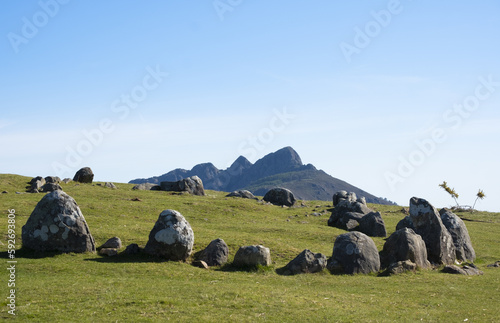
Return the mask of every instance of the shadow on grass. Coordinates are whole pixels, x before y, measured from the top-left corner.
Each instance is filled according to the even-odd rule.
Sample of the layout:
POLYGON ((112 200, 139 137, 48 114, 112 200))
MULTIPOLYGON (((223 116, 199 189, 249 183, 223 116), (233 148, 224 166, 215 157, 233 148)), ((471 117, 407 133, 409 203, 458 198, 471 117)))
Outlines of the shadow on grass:
MULTIPOLYGON (((25 258, 23 259, 38 259, 49 258, 64 254, 64 252, 52 251, 37 251, 25 248, 20 248, 22 249, 17 249, 14 255, 15 257, 10 259, 12 259, 12 260, 25 258)), ((8 259, 10 258, 10 254, 7 252, 0 252, 0 257, 8 259)))
POLYGON ((232 263, 227 263, 219 268, 215 270, 217 270, 225 272, 239 272, 260 273, 266 273, 273 272, 273 267, 269 266, 255 265, 257 266, 237 266, 232 263))
POLYGON ((150 255, 142 252, 135 254, 129 254, 122 252, 115 256, 104 256, 98 255, 94 258, 88 258, 83 261, 89 261, 99 263, 163 263, 171 261, 165 258, 155 257, 150 255))

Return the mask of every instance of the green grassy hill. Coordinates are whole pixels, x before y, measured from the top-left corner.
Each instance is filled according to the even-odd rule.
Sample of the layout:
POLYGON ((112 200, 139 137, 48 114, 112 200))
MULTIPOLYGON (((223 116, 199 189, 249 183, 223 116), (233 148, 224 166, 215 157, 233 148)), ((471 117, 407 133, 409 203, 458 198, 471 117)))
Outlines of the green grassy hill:
MULTIPOLYGON (((295 276, 280 276, 274 270, 285 265, 306 248, 331 256, 334 239, 345 231, 327 226, 331 203, 323 201, 304 201, 305 207, 284 208, 261 204, 254 200, 226 198, 222 192, 207 191, 207 196, 194 196, 157 191, 132 191, 133 184, 116 184, 116 190, 89 184, 72 183, 60 185, 80 206, 98 246, 113 236, 121 237, 124 246, 135 242, 144 247, 149 233, 162 210, 174 209, 182 213, 190 223, 195 235, 194 253, 200 251, 216 238, 223 238, 230 248, 230 262, 240 245, 261 244, 271 249, 273 266, 250 272, 219 268, 204 270, 191 266, 189 262, 165 262, 145 256, 120 256, 107 258, 94 254, 67 254, 39 256, 31 253, 19 252, 16 259, 16 291, 17 319, 21 321, 91 321, 95 322, 188 321, 195 319, 211 322, 242 321, 300 322, 363 321, 477 321, 486 322, 497 321, 500 316, 498 301, 500 294, 500 268, 487 268, 488 264, 500 260, 500 213, 458 214, 473 220, 466 222, 477 256, 476 265, 485 272, 483 276, 468 277, 444 274, 434 270, 389 277, 378 277, 374 275, 332 275, 327 272, 295 276), (315 212, 325 214, 313 217, 315 212)), ((43 194, 14 194, 23 191, 30 178, 14 175, 0 175, 0 192, 6 190, 7 194, 0 194, 1 232, 0 252, 6 257, 8 209, 15 209, 16 219, 17 248, 21 248, 21 229, 43 194)), ((404 215, 397 206, 369 205, 381 212, 390 235, 404 215)), ((7 319, 8 271, 2 269, 0 277, 1 317, 7 319)), ((377 247, 381 250, 385 240, 374 237, 377 247)))

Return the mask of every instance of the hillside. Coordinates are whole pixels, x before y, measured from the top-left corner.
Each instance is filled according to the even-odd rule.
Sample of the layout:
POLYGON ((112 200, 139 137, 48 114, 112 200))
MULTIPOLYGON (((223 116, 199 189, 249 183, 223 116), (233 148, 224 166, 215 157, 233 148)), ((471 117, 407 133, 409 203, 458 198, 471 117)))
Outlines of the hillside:
POLYGON ((245 189, 252 191, 256 195, 264 195, 270 189, 274 187, 283 187, 292 190, 298 199, 330 201, 334 193, 341 190, 345 190, 349 192, 354 192, 359 196, 364 196, 368 203, 388 205, 394 204, 386 199, 375 196, 342 180, 333 177, 310 164, 304 165, 298 153, 292 147, 286 147, 267 155, 253 164, 242 156, 238 157, 234 163, 226 170, 220 170, 211 163, 205 163, 194 166, 191 170, 176 169, 160 176, 132 180, 128 183, 138 184, 147 182, 157 184, 163 181, 175 181, 195 175, 201 178, 206 189, 229 192, 236 190, 245 189))
MULTIPOLYGON (((331 257, 334 239, 346 231, 326 226, 332 202, 306 201, 304 207, 283 208, 246 199, 226 198, 223 192, 207 191, 207 197, 158 191, 132 191, 133 185, 116 183, 117 190, 91 184, 62 183, 63 190, 77 201, 98 247, 114 235, 120 237, 125 247, 133 242, 144 248, 150 232, 161 211, 168 208, 181 212, 189 222, 195 234, 194 254, 203 249, 214 239, 221 238, 228 244, 230 263, 241 245, 261 244, 271 249, 272 266, 252 271, 236 270, 230 267, 212 268, 208 270, 192 267, 190 258, 187 262, 168 262, 141 255, 120 255, 109 258, 90 253, 80 254, 39 254, 21 250, 21 229, 43 194, 21 194, 30 178, 14 175, 0 175, 0 193, 0 207, 5 218, 0 223, 0 231, 7 233, 7 210, 16 210, 16 320, 22 322, 113 322, 118 321, 155 322, 162 321, 189 322, 196 320, 211 322, 252 322, 256 321, 287 322, 420 321, 455 322, 462 321, 494 322, 499 318, 498 298, 499 268, 488 268, 488 264, 500 260, 498 237, 500 230, 500 214, 483 212, 462 215, 472 220, 466 223, 477 254, 476 265, 484 272, 483 276, 469 277, 445 274, 437 270, 425 270, 389 277, 378 277, 374 275, 333 275, 327 272, 294 276, 281 276, 276 272, 306 248, 331 257)), ((381 212, 390 235, 404 215, 400 211, 401 207, 369 204, 371 208, 381 212)), ((1 318, 8 318, 6 302, 9 271, 3 270, 0 278, 4 283, 1 318)), ((382 238, 373 238, 379 252, 386 241, 382 238)), ((6 239, 0 245, 2 256, 7 257, 6 239)))

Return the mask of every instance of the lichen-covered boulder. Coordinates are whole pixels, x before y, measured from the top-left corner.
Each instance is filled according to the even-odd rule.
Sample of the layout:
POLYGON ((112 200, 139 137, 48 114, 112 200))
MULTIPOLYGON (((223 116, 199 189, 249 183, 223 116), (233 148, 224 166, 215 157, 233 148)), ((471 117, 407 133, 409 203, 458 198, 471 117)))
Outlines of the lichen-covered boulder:
POLYGON ((168 209, 163 211, 160 215, 149 235, 149 239, 144 249, 144 252, 154 256, 164 258, 168 260, 179 261, 185 261, 191 254, 194 242, 194 234, 190 225, 183 215, 177 211, 168 209))
POLYGON ((327 264, 327 260, 326 256, 320 253, 315 254, 308 249, 303 250, 297 257, 287 264, 283 269, 283 274, 288 275, 293 275, 307 273, 315 273, 320 272, 325 269, 327 264))
POLYGON ((229 250, 227 245, 223 239, 216 239, 211 241, 209 245, 200 253, 199 260, 203 261, 209 266, 221 266, 225 264, 228 260, 229 250))
POLYGON ((367 274, 373 272, 378 272, 380 269, 380 260, 377 248, 373 240, 366 235, 360 232, 350 232, 338 236, 335 241, 332 256, 329 260, 327 267, 329 270, 335 273, 354 274, 367 274))
POLYGON ((294 194, 289 190, 285 188, 273 188, 266 193, 263 199, 265 201, 275 205, 282 206, 287 206, 289 207, 294 205, 296 201, 294 194))
POLYGON ((244 246, 240 247, 235 256, 233 261, 233 265, 239 267, 250 267, 260 265, 267 266, 271 265, 271 259, 270 252, 269 248, 267 248, 261 245, 254 245, 250 246, 244 246))
POLYGON ((194 176, 186 178, 176 182, 172 182, 166 181, 160 183, 161 190, 165 191, 184 192, 194 195, 204 196, 205 194, 203 183, 201 179, 197 176, 194 176))
POLYGON ((410 215, 398 223, 397 228, 408 227, 412 229, 416 233, 421 236, 425 243, 427 249, 428 259, 431 263, 440 264, 453 264, 456 259, 456 254, 453 238, 444 225, 438 212, 429 202, 424 199, 414 197, 410 199, 410 215))
POLYGON ((73 181, 83 183, 92 183, 94 178, 94 175, 90 167, 84 167, 77 171, 73 179, 73 181))
POLYGON ((427 251, 425 243, 420 235, 416 234, 411 228, 403 228, 393 233, 390 237, 386 239, 383 249, 380 253, 381 264, 382 268, 388 268, 394 263, 408 260, 415 264, 420 268, 427 269, 431 267, 430 263, 427 259, 427 251))
POLYGON ((61 190, 56 190, 46 195, 39 201, 22 230, 23 247, 39 251, 46 251, 71 252, 79 253, 86 252, 95 252, 95 242, 90 232, 86 222, 75 200, 61 190))
POLYGON ((448 231, 452 236, 456 251, 456 256, 457 260, 462 261, 473 261, 477 258, 467 229, 464 221, 451 211, 446 209, 441 209, 440 214, 441 219, 444 225, 448 231))

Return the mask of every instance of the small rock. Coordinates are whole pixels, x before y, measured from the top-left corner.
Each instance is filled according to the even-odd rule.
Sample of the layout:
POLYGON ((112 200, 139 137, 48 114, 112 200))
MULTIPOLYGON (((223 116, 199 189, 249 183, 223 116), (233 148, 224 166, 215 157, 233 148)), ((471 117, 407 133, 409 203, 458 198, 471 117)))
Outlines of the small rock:
POLYGON ((456 274, 472 276, 477 275, 483 275, 483 272, 478 269, 474 264, 466 264, 461 267, 459 267, 455 265, 446 265, 442 271, 443 273, 456 274))
POLYGON ((122 243, 120 238, 118 237, 113 237, 106 241, 100 248, 107 249, 107 248, 120 249, 122 248, 122 243))
POLYGON ((240 267, 251 266, 256 266, 258 265, 267 266, 271 265, 271 259, 270 252, 269 248, 267 248, 261 245, 253 245, 251 246, 246 246, 240 247, 236 254, 234 258, 233 264, 240 267))
POLYGON ((193 266, 204 269, 209 269, 209 267, 205 261, 199 260, 195 260, 197 261, 193 261, 192 264, 193 266))
POLYGON ((407 272, 415 272, 417 268, 416 264, 408 260, 404 260, 406 261, 401 261, 394 263, 390 264, 387 270, 382 273, 381 276, 387 276, 401 274, 407 272))
POLYGON ((8 191, 2 191, 2 194, 8 194, 8 191))
POLYGON ((130 201, 143 201, 141 199, 136 197, 137 198, 130 199, 130 201))
POLYGON ((66 178, 61 181, 66 184, 67 184, 73 180, 69 178, 66 178))
POLYGON ((239 190, 228 194, 226 197, 238 197, 242 198, 253 199, 258 200, 250 191, 246 190, 239 190))
POLYGON ((116 256, 118 253, 117 249, 111 248, 104 248, 99 251, 99 253, 100 255, 112 257, 110 256, 116 256))
POLYGON ((142 184, 138 184, 133 187, 132 190, 152 190, 157 191, 161 190, 161 189, 160 185, 151 183, 140 183, 142 184))
POLYGON ((92 183, 94 176, 94 175, 90 167, 83 167, 85 168, 81 168, 75 175, 73 179, 73 181, 83 183, 92 183))
POLYGON ((104 186, 112 189, 117 189, 116 185, 112 183, 108 182, 104 183, 104 186))
POLYGON ((492 268, 496 268, 500 267, 500 261, 498 261, 493 264, 488 265, 487 267, 492 268))

